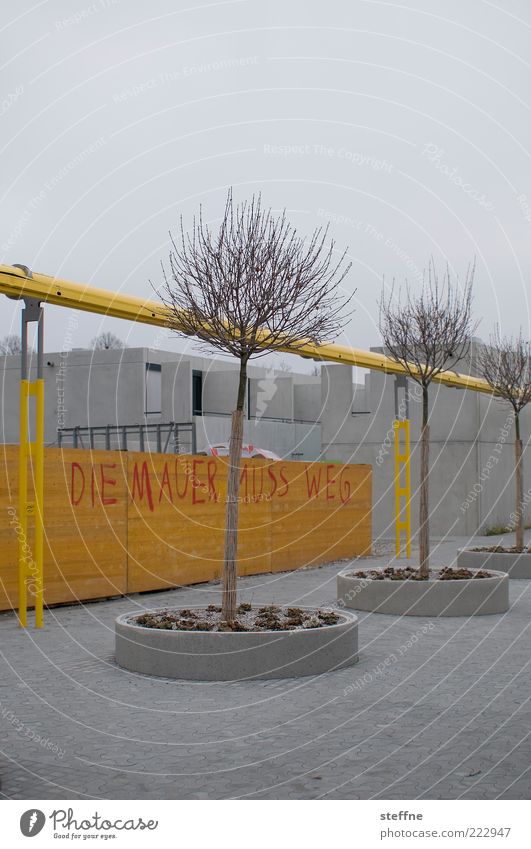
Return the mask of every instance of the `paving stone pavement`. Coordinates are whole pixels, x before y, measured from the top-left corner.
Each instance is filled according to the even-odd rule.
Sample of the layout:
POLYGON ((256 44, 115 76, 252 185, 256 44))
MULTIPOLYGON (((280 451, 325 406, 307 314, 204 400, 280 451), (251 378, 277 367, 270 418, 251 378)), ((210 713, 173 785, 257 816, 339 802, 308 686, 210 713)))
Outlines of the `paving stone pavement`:
MULTIPOLYGON (((189 683, 133 674, 119 668, 114 661, 113 622, 117 615, 137 608, 218 602, 221 588, 215 583, 45 611, 45 629, 21 631, 12 612, 0 614, 1 677, 0 682, 1 796, 12 799, 155 798, 184 799, 367 799, 530 798, 529 692, 531 581, 511 581, 511 609, 506 615, 435 619, 359 613, 360 661, 354 667, 313 678, 233 683, 189 683), (376 670, 387 659, 384 673, 376 670)), ((253 602, 334 605, 336 575, 345 562, 287 573, 263 575, 240 579, 240 598, 253 602)), ((433 564, 451 563, 463 539, 434 542, 433 564)), ((390 562, 386 552, 370 559, 371 565, 390 562)))

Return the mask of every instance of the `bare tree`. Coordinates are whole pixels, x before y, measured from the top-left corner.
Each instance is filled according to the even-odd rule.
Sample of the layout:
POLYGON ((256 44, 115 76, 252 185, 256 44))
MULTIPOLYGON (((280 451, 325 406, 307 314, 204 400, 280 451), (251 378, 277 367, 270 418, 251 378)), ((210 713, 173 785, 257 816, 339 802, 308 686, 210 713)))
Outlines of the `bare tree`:
POLYGON ((96 350, 123 349, 127 347, 121 339, 111 332, 107 331, 101 333, 92 339, 91 344, 91 349, 96 350))
POLYGON ((290 363, 283 359, 281 359, 278 366, 278 371, 287 374, 292 373, 293 369, 290 363))
POLYGON ((469 268, 463 286, 452 283, 448 267, 441 282, 432 259, 420 295, 414 295, 406 283, 405 296, 395 299, 393 289, 387 299, 383 292, 380 304, 380 329, 385 347, 390 357, 403 366, 407 375, 422 387, 422 418, 420 472, 419 543, 419 573, 421 578, 428 579, 429 572, 429 386, 436 375, 453 369, 469 353, 471 336, 474 329, 471 324, 472 287, 474 268, 469 268))
POLYGON ((310 340, 317 343, 329 340, 338 334, 348 319, 345 308, 350 299, 341 295, 339 287, 351 265, 345 265, 345 253, 334 260, 334 242, 327 243, 328 228, 318 228, 309 239, 302 238, 287 220, 285 212, 278 216, 263 208, 260 195, 236 206, 229 190, 222 222, 215 234, 204 221, 201 210, 189 233, 185 233, 182 220, 178 243, 171 236, 172 248, 169 258, 169 275, 163 267, 164 279, 161 296, 170 316, 169 325, 176 333, 199 337, 207 347, 227 352, 239 360, 239 380, 235 411, 232 415, 228 475, 223 577, 222 615, 225 621, 233 623, 236 607, 238 511, 244 404, 249 360, 272 351, 295 351, 310 340))
POLYGON ((521 330, 517 337, 502 337, 497 326, 490 338, 488 346, 481 347, 477 355, 478 370, 491 387, 494 393, 512 406, 514 414, 515 430, 515 500, 516 504, 515 515, 516 547, 522 550, 524 546, 524 506, 523 483, 523 456, 520 423, 520 412, 531 402, 531 343, 523 338, 521 330))
POLYGON ((0 354, 5 355, 13 355, 20 354, 22 350, 20 335, 12 334, 3 337, 0 341, 0 354))

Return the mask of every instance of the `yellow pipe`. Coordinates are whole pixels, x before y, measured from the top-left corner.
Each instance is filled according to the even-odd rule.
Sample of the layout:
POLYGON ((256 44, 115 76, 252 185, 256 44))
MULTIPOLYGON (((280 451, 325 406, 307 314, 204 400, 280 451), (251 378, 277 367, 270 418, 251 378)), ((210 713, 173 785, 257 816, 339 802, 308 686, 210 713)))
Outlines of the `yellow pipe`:
MULTIPOLYGON (((0 292, 12 298, 19 299, 25 296, 35 298, 42 302, 157 326, 167 326, 171 314, 161 303, 75 283, 35 272, 29 277, 20 269, 10 266, 0 265, 0 292)), ((407 369, 383 354, 331 343, 319 345, 308 342, 300 346, 295 350, 288 347, 280 350, 307 358, 350 365, 392 374, 407 374, 407 369)), ((492 395, 492 391, 486 380, 449 371, 433 378, 435 382, 456 388, 467 389, 492 395)))

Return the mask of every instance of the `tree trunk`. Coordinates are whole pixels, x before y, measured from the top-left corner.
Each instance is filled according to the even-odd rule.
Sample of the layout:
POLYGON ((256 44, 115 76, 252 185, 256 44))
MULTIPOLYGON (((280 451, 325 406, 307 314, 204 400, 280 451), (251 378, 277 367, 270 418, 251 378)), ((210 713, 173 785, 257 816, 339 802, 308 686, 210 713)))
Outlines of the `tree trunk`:
POLYGON ((430 552, 429 529, 429 436, 428 413, 428 387, 423 385, 422 402, 422 421, 420 467, 420 488, 419 527, 419 569, 421 577, 427 579, 429 575, 429 558, 430 552))
POLYGON ((222 576, 222 619, 230 623, 234 622, 236 613, 237 595, 237 561, 239 496, 243 434, 244 405, 247 379, 247 362, 243 360, 240 363, 240 372, 237 405, 232 415, 229 456, 229 464, 227 486, 226 521, 223 571, 222 576))
POLYGON ((515 416, 515 468, 516 508, 515 512, 516 518, 516 547, 522 549, 524 546, 524 514, 523 491, 522 446, 522 442, 520 434, 520 427, 519 416, 515 416))

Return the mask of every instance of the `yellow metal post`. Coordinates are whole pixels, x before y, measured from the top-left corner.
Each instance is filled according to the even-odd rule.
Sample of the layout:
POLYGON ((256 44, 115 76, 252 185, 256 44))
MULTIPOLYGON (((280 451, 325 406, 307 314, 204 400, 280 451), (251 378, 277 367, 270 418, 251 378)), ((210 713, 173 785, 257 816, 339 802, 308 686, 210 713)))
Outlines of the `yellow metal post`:
POLYGON ((22 335, 20 398, 19 490, 18 495, 20 529, 19 538, 19 622, 22 627, 27 627, 28 586, 33 593, 35 600, 35 626, 40 629, 43 625, 43 594, 44 586, 43 571, 44 549, 44 390, 43 367, 43 311, 39 302, 25 297, 25 307, 22 313, 22 335), (38 334, 37 357, 37 380, 28 380, 28 357, 27 326, 29 322, 37 322, 38 334), (34 441, 30 441, 28 432, 30 423, 29 406, 31 397, 35 397, 34 441), (34 515, 33 552, 29 539, 27 518, 34 515), (31 460, 33 499, 28 499, 28 460, 31 460))
POLYGON ((44 502, 44 378, 38 378, 35 385, 36 395, 36 430, 33 457, 35 500, 35 564, 36 568, 35 581, 35 624, 37 628, 43 627, 43 570, 44 548, 44 518, 43 514, 44 502))
POLYGON ((18 517, 20 528, 18 547, 19 589, 19 622, 22 627, 27 627, 27 578, 28 574, 27 561, 27 554, 29 550, 27 534, 27 471, 28 449, 28 417, 29 383, 26 379, 21 379, 20 386, 19 440, 19 465, 18 498, 18 517))
POLYGON ((406 419, 393 421, 394 435, 394 478, 395 500, 395 516, 396 556, 400 558, 402 551, 402 533, 405 533, 405 546, 407 559, 411 557, 411 478, 410 455, 410 421, 406 419))

